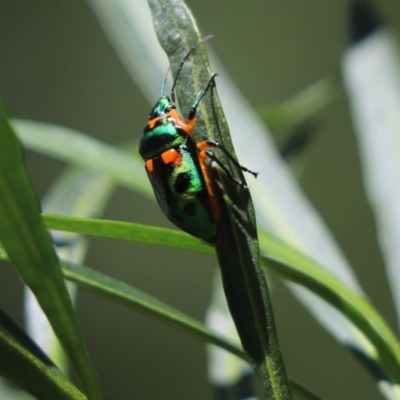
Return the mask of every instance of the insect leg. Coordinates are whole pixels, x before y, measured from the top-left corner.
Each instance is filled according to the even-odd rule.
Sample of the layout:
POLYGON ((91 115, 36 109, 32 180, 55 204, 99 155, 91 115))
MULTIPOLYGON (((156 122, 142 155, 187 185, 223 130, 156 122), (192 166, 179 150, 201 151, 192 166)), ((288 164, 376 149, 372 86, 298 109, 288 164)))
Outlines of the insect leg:
POLYGON ((222 163, 212 151, 206 150, 201 150, 200 152, 200 156, 204 158, 208 158, 217 163, 221 168, 230 180, 237 184, 238 185, 246 189, 249 187, 234 177, 227 167, 222 163))
POLYGON ((215 85, 214 81, 216 76, 219 74, 213 73, 208 82, 205 88, 200 91, 197 96, 192 106, 189 111, 188 118, 188 124, 193 123, 196 115, 197 108, 200 102, 209 89, 215 85))
POLYGON ((226 148, 220 143, 215 140, 204 140, 203 142, 199 142, 198 145, 203 148, 206 147, 216 147, 216 148, 221 150, 233 163, 235 165, 240 169, 245 172, 247 172, 257 178, 259 172, 255 172, 239 164, 238 162, 226 148), (206 145, 208 146, 204 146, 204 142, 206 145))
POLYGON ((255 177, 257 177, 259 172, 255 172, 245 167, 238 163, 238 162, 230 153, 225 147, 218 142, 213 140, 206 140, 201 142, 197 143, 197 146, 204 149, 205 148, 217 148, 221 150, 232 162, 234 165, 243 171, 251 174, 255 177))

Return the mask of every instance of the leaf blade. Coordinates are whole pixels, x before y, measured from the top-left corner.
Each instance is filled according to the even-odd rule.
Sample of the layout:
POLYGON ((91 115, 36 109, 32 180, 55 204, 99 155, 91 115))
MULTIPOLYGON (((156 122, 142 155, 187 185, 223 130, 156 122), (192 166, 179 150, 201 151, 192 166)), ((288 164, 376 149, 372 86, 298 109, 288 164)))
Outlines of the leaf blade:
MULTIPOLYGON (((334 307, 362 331, 366 327, 367 339, 358 338, 364 340, 364 348, 368 350, 367 356, 379 369, 385 368, 385 375, 391 377, 393 382, 398 382, 400 378, 400 353, 395 335, 366 298, 348 287, 336 277, 323 269, 316 262, 292 247, 265 233, 259 232, 261 252, 266 261, 265 266, 285 279, 306 287, 334 307), (383 353, 387 362, 382 363, 377 353, 383 353), (273 264, 267 260, 278 261, 273 264)), ((53 229, 73 230, 82 233, 96 235, 103 235, 107 237, 146 242, 154 244, 172 246, 211 255, 213 252, 213 248, 182 232, 123 222, 98 220, 83 220, 51 215, 44 215, 47 226, 53 229), (142 228, 145 233, 138 233, 142 228)))
POLYGON ((30 353, 0 327, 0 374, 14 382, 36 397, 41 399, 48 400, 60 399, 61 400, 83 400, 87 397, 82 393, 70 382, 65 378, 55 369, 46 365, 41 361, 30 353))
POLYGON ((2 108, 0 109, 0 175, 0 239, 14 265, 18 270, 25 282, 35 294, 41 306, 47 315, 65 350, 71 359, 87 392, 94 398, 100 399, 102 396, 86 349, 82 338, 71 302, 65 287, 58 260, 49 235, 42 222, 39 211, 40 206, 24 167, 22 148, 8 121, 2 108))

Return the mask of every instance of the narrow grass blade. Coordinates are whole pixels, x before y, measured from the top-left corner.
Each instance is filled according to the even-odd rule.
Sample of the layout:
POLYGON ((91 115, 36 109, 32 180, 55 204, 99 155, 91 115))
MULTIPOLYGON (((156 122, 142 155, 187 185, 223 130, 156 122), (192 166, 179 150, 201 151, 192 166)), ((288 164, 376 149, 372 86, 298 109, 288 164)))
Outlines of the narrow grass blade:
MULTIPOLYGON (((228 182, 227 179, 219 192, 215 184, 221 218, 218 222, 221 237, 216 247, 226 299, 243 347, 247 353, 264 389, 267 398, 276 399, 292 399, 291 390, 279 346, 274 320, 273 311, 265 276, 259 264, 259 252, 257 236, 254 224, 254 216, 249 215, 246 199, 227 191, 228 182), (235 199, 234 206, 231 199, 235 199)), ((230 183, 231 188, 237 184, 230 183)))
POLYGON ((174 308, 143 292, 127 284, 85 267, 77 266, 73 263, 63 262, 64 277, 98 294, 105 295, 134 308, 164 322, 184 330, 188 333, 198 338, 222 347, 241 358, 246 359, 246 357, 242 350, 236 345, 217 335, 211 331, 200 322, 174 308))
MULTIPOLYGON (((110 298, 146 314, 151 315, 162 322, 170 324, 183 330, 197 338, 223 348, 244 360, 248 358, 240 347, 219 335, 214 333, 202 323, 157 299, 125 283, 86 267, 67 261, 61 260, 63 274, 65 278, 80 285, 96 293, 110 298)), ((0 245, 0 259, 7 260, 9 259, 4 249, 0 245)))
MULTIPOLYGON (((0 354, 0 370, 6 377, 38 398, 49 399, 55 398, 66 399, 86 399, 86 397, 64 377, 54 364, 41 349, 16 323, 13 319, 0 308, 0 354), (6 365, 12 365, 14 368, 7 369, 6 365)), ((25 393, 21 393, 10 387, 6 394, 6 387, 3 386, 0 390, 0 398, 18 400, 22 400, 27 397, 25 393)))
POLYGON ((332 306, 353 323, 357 330, 353 333, 358 335, 358 341, 364 343, 364 347, 370 350, 364 355, 368 358, 370 365, 375 365, 376 377, 385 377, 389 382, 400 384, 400 350, 397 344, 397 338, 368 300, 367 298, 351 290, 335 277, 322 269, 314 262, 286 245, 262 232, 260 236, 263 252, 262 258, 266 267, 286 280, 299 284, 310 290, 332 306))
POLYGON ((93 369, 80 332, 74 311, 63 280, 58 260, 53 247, 51 239, 41 219, 39 204, 24 167, 22 148, 5 115, 4 111, 0 108, 0 221, 0 239, 6 250, 13 264, 17 269, 26 283, 35 294, 42 308, 48 317, 66 352, 69 356, 88 394, 94 399, 101 399, 102 397, 93 369))
POLYGON ((0 374, 18 385, 39 399, 48 400, 83 400, 87 397, 82 393, 70 382, 54 367, 45 364, 24 347, 7 331, 0 327, 0 374))
POLYGON ((12 336, 15 341, 16 341, 23 347, 35 357, 39 359, 43 363, 49 367, 56 368, 55 364, 53 362, 32 339, 30 336, 28 336, 22 328, 2 309, 0 307, 0 329, 4 331, 8 335, 12 336))
POLYGON ((192 237, 180 231, 157 227, 150 226, 134 223, 118 221, 69 217, 58 215, 46 214, 42 216, 48 229, 60 231, 73 232, 95 236, 137 241, 138 242, 178 248, 184 250, 192 250, 196 249, 200 252, 213 255, 215 251, 213 247, 198 239, 192 237))
MULTIPOLYGON (((376 369, 383 371, 380 375, 384 375, 394 383, 398 383, 400 379, 400 353, 395 335, 365 297, 350 289, 333 275, 326 271, 317 263, 286 244, 265 233, 259 233, 262 256, 266 263, 264 266, 288 281, 304 286, 317 295, 353 324, 356 329, 353 333, 368 351, 366 355, 372 364, 376 364, 376 369)), ((99 220, 89 220, 51 215, 44 215, 47 227, 57 230, 68 230, 81 233, 118 239, 146 242, 153 244, 163 245, 210 254, 214 253, 212 247, 186 234, 181 232, 123 222, 99 220)))
MULTIPOLYGON (((70 167, 54 183, 42 202, 43 211, 66 215, 73 215, 83 217, 91 217, 98 216, 102 211, 114 187, 112 179, 108 177, 89 170, 83 170, 78 168, 70 167)), ((47 319, 30 290, 25 288, 25 315, 27 331, 31 336, 52 359, 63 372, 67 372, 67 360, 64 352, 47 319)), ((83 235, 67 232, 58 231, 51 234, 58 257, 67 260, 77 263, 82 263, 87 252, 87 240, 83 235)), ((76 286, 69 282, 67 288, 73 303, 75 303, 76 291, 76 286)))
MULTIPOLYGON (((203 324, 173 308, 153 297, 148 295, 129 285, 85 267, 66 261, 61 261, 63 271, 65 278, 82 286, 98 294, 119 302, 134 309, 157 318, 162 322, 175 326, 200 340, 211 343, 224 349, 231 354, 241 359, 244 364, 248 362, 246 355, 236 344, 231 342, 219 334, 211 331, 203 324)), ((290 381, 295 393, 301 393, 305 399, 318 400, 318 398, 302 385, 294 381, 290 381)), ((0 259, 9 260, 4 250, 0 244, 0 259)), ((178 233, 179 237, 185 234, 178 233)))

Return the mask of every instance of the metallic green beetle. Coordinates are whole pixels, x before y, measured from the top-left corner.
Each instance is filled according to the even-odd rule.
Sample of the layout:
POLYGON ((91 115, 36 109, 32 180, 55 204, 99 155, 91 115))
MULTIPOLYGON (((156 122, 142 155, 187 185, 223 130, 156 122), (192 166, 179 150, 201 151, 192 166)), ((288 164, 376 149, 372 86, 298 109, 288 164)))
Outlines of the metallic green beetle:
POLYGON ((214 80, 217 74, 213 74, 204 89, 199 92, 190 109, 186 123, 176 110, 175 99, 175 87, 181 70, 185 61, 196 48, 212 36, 207 36, 189 50, 180 65, 172 86, 170 96, 163 95, 164 79, 162 86, 161 96, 151 111, 139 145, 139 153, 145 161, 145 167, 160 207, 166 216, 179 228, 196 237, 213 244, 218 241, 216 225, 219 215, 212 184, 205 161, 208 157, 217 162, 234 181, 243 186, 245 185, 233 178, 229 171, 214 155, 210 149, 216 147, 222 150, 234 164, 243 170, 256 174, 239 165, 227 150, 217 142, 212 140, 207 140, 199 142, 195 141, 192 132, 195 125, 197 107, 204 96, 215 84, 214 80))

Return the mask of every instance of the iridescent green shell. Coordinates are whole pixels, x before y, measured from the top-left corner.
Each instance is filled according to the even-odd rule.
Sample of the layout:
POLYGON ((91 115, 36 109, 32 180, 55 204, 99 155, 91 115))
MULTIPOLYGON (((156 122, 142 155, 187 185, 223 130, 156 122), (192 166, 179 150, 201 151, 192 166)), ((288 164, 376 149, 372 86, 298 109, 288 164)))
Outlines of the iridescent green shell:
POLYGON ((144 130, 139 146, 139 151, 144 160, 152 159, 152 170, 146 169, 156 197, 160 207, 169 220, 181 229, 196 237, 212 243, 216 242, 216 225, 212 213, 209 195, 199 162, 197 148, 189 133, 185 131, 177 124, 175 119, 169 116, 168 112, 175 108, 168 96, 163 96, 155 105, 149 117, 149 123, 144 130), (172 163, 166 164, 161 157, 162 153, 170 149, 175 149, 181 156, 178 164, 172 163), (156 121, 153 126, 152 120, 156 121))

